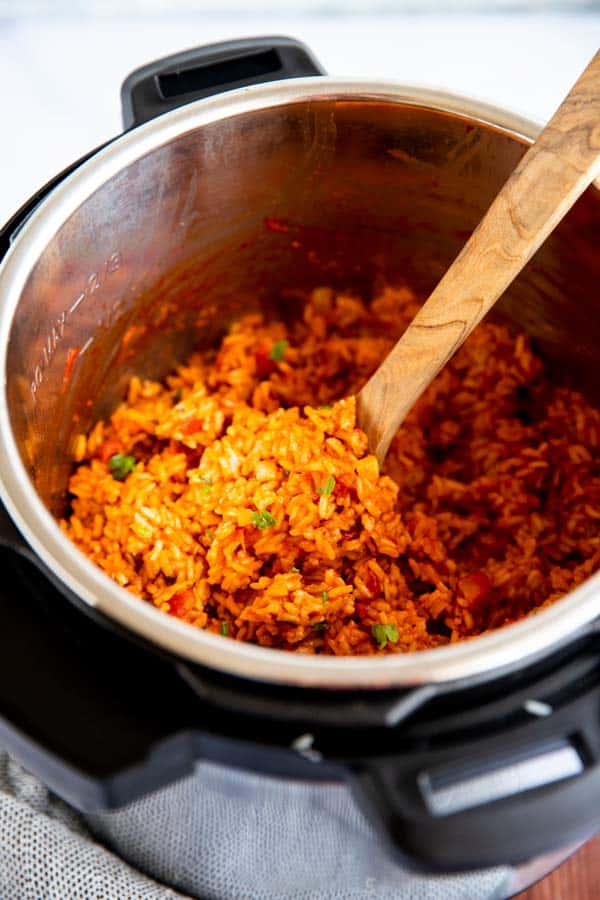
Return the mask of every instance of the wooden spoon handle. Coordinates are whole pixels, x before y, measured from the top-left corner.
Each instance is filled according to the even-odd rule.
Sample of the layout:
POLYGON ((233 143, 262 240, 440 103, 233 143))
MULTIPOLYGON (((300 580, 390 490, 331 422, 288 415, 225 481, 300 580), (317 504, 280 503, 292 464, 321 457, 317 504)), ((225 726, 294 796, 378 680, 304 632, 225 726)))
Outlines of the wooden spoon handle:
POLYGON ((600 173, 600 54, 599 50, 536 141, 524 156, 495 199, 481 222, 452 265, 385 360, 357 396, 358 421, 367 434, 371 450, 382 464, 395 432, 415 402, 587 187, 600 173))

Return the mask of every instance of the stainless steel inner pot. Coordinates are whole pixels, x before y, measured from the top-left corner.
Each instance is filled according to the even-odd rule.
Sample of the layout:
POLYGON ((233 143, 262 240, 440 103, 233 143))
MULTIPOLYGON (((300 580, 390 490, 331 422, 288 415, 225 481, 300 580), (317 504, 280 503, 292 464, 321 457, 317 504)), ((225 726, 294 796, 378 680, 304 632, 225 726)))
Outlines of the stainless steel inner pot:
MULTIPOLYGON (((161 378, 196 345, 213 343, 235 317, 254 308, 290 317, 298 313, 298 289, 325 284, 348 287, 369 296, 380 284, 407 280, 425 295, 449 265, 537 131, 534 123, 475 101, 433 91, 385 83, 319 78, 304 78, 242 89, 188 105, 127 133, 86 162, 52 192, 19 231, 0 269, 0 366, 5 375, 0 402, 0 492, 7 508, 37 555, 62 583, 108 616, 181 656, 236 674, 272 682, 345 688, 455 682, 466 677, 483 677, 549 651, 590 626, 600 611, 600 575, 595 576, 549 609, 511 627, 450 647, 384 658, 311 658, 239 643, 188 627, 135 598, 94 567, 62 534, 54 518, 63 509, 75 438, 118 403, 132 374, 161 378)), ((592 186, 501 301, 497 315, 529 332, 560 378, 600 401, 599 357, 600 327, 596 298, 600 274, 600 191, 592 186)))

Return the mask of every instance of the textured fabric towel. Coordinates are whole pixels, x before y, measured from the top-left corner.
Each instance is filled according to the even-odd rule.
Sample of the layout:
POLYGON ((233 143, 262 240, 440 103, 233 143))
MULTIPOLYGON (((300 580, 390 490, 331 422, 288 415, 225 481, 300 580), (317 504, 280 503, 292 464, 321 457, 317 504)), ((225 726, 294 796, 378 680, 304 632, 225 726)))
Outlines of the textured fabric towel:
POLYGON ((199 764, 194 774, 123 809, 82 818, 0 750, 0 899, 5 900, 171 900, 194 897, 208 900, 418 900, 497 900, 505 896, 511 873, 509 868, 497 868, 471 874, 436 876, 411 873, 392 863, 343 784, 309 785, 243 773, 210 764, 199 764))

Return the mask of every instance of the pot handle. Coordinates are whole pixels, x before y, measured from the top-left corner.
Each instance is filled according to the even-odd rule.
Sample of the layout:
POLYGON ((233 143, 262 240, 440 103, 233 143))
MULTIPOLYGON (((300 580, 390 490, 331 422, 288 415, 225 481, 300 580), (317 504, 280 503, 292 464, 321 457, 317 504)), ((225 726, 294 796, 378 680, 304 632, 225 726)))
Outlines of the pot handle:
POLYGON ((436 870, 451 871, 525 862, 541 854, 588 839, 600 828, 600 677, 596 647, 591 650, 587 672, 581 656, 565 668, 559 667, 550 697, 534 692, 526 693, 511 714, 513 728, 501 714, 474 725, 477 712, 453 714, 451 736, 443 735, 443 724, 421 741, 421 752, 410 751, 363 761, 351 767, 350 781, 358 803, 395 852, 436 870))
POLYGON ((122 115, 125 131, 133 128, 161 114, 196 100, 245 86, 295 77, 325 75, 324 71, 311 52, 303 43, 287 37, 258 37, 212 44, 165 57, 134 70, 125 80, 121 89, 122 115))

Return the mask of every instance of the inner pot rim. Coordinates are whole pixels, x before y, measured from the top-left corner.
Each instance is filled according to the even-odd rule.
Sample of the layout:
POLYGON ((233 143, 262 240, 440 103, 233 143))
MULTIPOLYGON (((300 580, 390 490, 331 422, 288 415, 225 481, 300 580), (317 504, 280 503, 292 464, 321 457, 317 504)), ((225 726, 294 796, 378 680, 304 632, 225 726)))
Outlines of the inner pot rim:
POLYGON ((338 99, 365 102, 392 102, 457 114, 500 130, 521 141, 531 142, 540 130, 539 125, 509 111, 451 93, 388 81, 368 81, 321 77, 310 77, 248 87, 197 102, 165 114, 123 135, 89 159, 52 191, 18 232, 0 267, 0 369, 4 374, 0 402, 0 498, 33 550, 59 580, 89 605, 161 647, 187 659, 230 674, 271 683, 342 689, 395 687, 431 683, 444 684, 477 677, 488 678, 524 661, 539 658, 582 632, 600 612, 600 572, 535 616, 486 634, 436 649, 379 657, 314 657, 228 640, 172 618, 119 586, 70 542, 38 496, 25 469, 12 432, 7 399, 7 354, 12 322, 24 286, 40 255, 68 217, 98 188, 133 161, 181 135, 212 122, 253 111, 298 102, 338 99))

